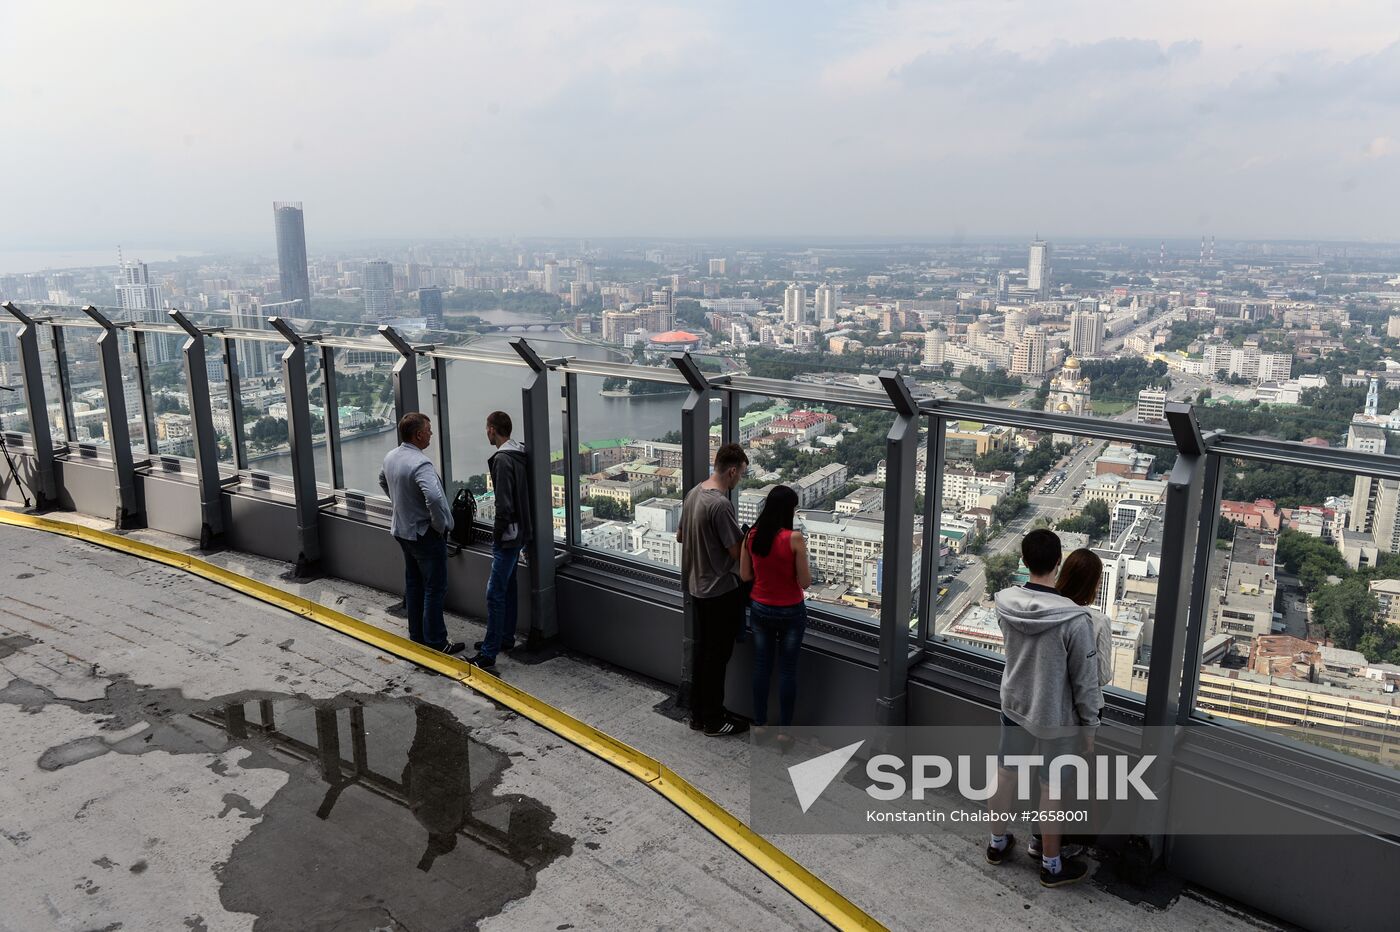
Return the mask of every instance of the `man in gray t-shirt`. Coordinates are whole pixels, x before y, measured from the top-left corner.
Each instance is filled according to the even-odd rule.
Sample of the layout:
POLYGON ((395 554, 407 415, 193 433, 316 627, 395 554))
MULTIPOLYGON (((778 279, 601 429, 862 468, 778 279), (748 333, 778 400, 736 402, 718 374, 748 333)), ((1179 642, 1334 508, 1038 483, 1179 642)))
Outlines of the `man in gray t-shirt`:
POLYGON ((690 490, 684 501, 677 538, 682 544, 682 586, 691 597, 694 616, 695 638, 690 700, 692 729, 703 729, 708 736, 723 736, 745 732, 747 725, 726 712, 723 703, 726 668, 745 613, 745 593, 737 574, 742 535, 729 495, 746 473, 748 458, 739 444, 725 444, 717 451, 712 476, 690 490))

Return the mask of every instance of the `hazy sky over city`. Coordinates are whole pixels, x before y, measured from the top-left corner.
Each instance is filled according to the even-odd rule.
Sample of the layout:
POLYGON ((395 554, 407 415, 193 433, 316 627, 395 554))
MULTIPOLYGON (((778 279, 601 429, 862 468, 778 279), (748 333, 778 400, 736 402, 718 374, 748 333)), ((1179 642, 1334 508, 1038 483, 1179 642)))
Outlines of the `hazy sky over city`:
POLYGON ((12 0, 0 5, 0 113, 8 140, 0 150, 0 245, 16 248, 99 246, 119 242, 187 247, 272 242, 271 201, 304 200, 309 244, 375 236, 529 235, 796 236, 1161 235, 1400 239, 1393 207, 1400 199, 1400 6, 1390 0, 1177 0, 1173 2, 637 2, 300 2, 69 4, 12 0))

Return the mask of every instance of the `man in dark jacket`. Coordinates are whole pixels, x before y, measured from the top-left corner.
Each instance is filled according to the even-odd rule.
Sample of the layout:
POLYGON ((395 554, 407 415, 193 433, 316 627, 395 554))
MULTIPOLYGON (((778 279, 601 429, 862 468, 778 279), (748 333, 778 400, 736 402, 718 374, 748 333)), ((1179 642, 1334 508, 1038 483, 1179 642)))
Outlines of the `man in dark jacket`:
POLYGON ((486 596, 488 619, 485 638, 476 645, 478 652, 470 661, 483 669, 494 667, 497 653, 514 649, 517 621, 516 569, 521 551, 532 538, 526 452, 523 444, 511 438, 513 426, 509 415, 501 410, 489 414, 486 421, 487 440, 497 449, 487 462, 494 495, 495 515, 493 528, 492 565, 486 596))

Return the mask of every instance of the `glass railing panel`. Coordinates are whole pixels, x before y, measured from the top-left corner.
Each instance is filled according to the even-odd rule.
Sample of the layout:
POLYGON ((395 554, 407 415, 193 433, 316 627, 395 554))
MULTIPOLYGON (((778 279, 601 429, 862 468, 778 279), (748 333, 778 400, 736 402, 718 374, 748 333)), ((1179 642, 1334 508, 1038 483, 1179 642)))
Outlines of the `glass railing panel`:
POLYGON ((0 387, 0 431, 10 431, 26 435, 31 433, 25 392, 24 373, 19 347, 18 336, 20 325, 5 313, 0 319, 0 387))
POLYGON ((1215 536, 1206 579, 1196 709, 1203 716, 1236 722, 1391 768, 1400 768, 1400 480, 1239 459, 1223 460, 1222 490, 1215 536))

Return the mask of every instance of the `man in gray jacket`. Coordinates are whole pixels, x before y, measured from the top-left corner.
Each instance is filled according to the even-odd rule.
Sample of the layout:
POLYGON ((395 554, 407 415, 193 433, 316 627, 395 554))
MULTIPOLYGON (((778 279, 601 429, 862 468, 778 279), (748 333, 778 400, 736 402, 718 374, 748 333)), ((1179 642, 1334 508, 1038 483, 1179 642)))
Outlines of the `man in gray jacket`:
POLYGON ((447 580, 446 557, 446 535, 452 530, 453 521, 441 480, 424 451, 430 443, 432 435, 430 419, 421 412, 404 414, 398 426, 400 445, 388 453, 379 476, 379 485, 393 505, 391 532, 403 551, 405 562, 405 600, 411 641, 451 654, 464 650, 464 643, 449 643, 443 612, 447 580))
MULTIPOLYGON (((1095 632, 1086 608, 1059 594, 1054 585, 1061 558, 1061 542, 1051 530, 1040 528, 1027 534, 1022 543, 1022 557, 1029 574, 1028 583, 996 593, 995 604, 1007 655, 1001 690, 1002 720, 1001 757, 1039 753, 1049 761, 1062 754, 1086 753, 1082 737, 1091 736, 1098 724, 1103 701, 1100 685, 1095 632)), ((1061 834, 1047 826, 1038 845, 1033 839, 1030 854, 1041 858, 1041 884, 1050 888, 1080 881, 1088 874, 1084 864, 1067 859, 1077 852, 1061 849, 1061 834)), ((1010 811, 1025 800, 1015 800, 1015 771, 1003 766, 998 773, 998 788, 989 805, 993 811, 1010 811)), ((1015 840, 1005 825, 995 823, 986 855, 989 863, 1001 864, 1013 850, 1015 840)), ((1048 768, 1041 768, 1041 809, 1060 808, 1046 793, 1048 768)), ((1074 771, 1067 767, 1061 772, 1069 776, 1074 771)))

